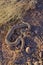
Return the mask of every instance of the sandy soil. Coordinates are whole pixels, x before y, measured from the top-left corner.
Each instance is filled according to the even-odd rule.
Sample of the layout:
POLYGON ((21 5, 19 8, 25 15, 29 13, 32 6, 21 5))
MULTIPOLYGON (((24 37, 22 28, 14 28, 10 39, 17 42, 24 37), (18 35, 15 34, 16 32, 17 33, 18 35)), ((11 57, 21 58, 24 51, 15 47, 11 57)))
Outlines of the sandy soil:
MULTIPOLYGON (((16 12, 19 10, 17 9, 17 11, 15 10, 16 6, 14 6, 16 4, 16 5, 20 5, 19 3, 21 2, 17 2, 15 0, 11 0, 12 2, 10 3, 8 1, 9 5, 6 4, 6 6, 4 5, 5 8, 7 7, 8 9, 5 9, 5 13, 8 10, 8 12, 5 14, 6 15, 5 18, 3 17, 4 16, 4 12, 2 8, 3 8, 3 6, 1 6, 1 4, 4 4, 6 0, 3 0, 3 3, 2 0, 0 0, 0 12, 1 14, 0 15, 1 17, 0 17, 0 22, 2 23, 0 24, 0 65, 27 65, 28 62, 28 65, 30 64, 31 65, 31 64, 34 64, 35 62, 39 62, 42 61, 43 58, 41 58, 39 54, 40 54, 40 50, 42 52, 43 51, 43 0, 38 0, 37 4, 35 5, 35 8, 31 9, 31 7, 28 10, 25 11, 25 13, 21 16, 21 14, 20 14, 21 18, 20 19, 18 14, 21 13, 21 9, 19 13, 15 13, 16 12), (11 49, 8 44, 6 44, 5 40, 6 36, 11 27, 12 28, 13 25, 15 25, 21 22, 21 20, 24 21, 26 23, 30 24, 31 28, 30 27, 29 36, 31 37, 29 39, 31 39, 30 41, 27 40, 30 43, 30 41, 31 41, 32 44, 30 44, 33 45, 33 48, 31 49, 32 52, 32 49, 34 49, 34 46, 36 47, 35 52, 32 53, 31 55, 26 54, 25 51, 24 52, 21 52, 19 50, 16 50, 15 51, 10 49, 11 49), (3 21, 6 22, 6 23, 3 24, 3 21), (8 20, 9 19, 9 21, 6 22, 6 20, 8 20), (15 14, 18 15, 18 16, 15 16, 15 14), (12 16, 11 19, 9 17, 12 16), (2 10, 2 13, 1 13, 1 10, 2 10), (35 44, 38 44, 35 46, 35 44), (14 4, 14 2, 16 3, 14 4), (14 16, 12 16, 14 14, 14 16), (37 35, 35 33, 37 33, 37 35), (32 42, 31 40, 33 40, 32 42), (18 62, 15 62, 18 61, 18 62), (10 6, 10 5, 12 5, 10 6), (34 43, 34 42, 36 42, 34 43), (13 5, 12 4, 13 4, 13 5), (15 7, 15 8, 14 7, 15 7), (3 14, 2 13, 3 13, 3 14), (15 14, 14 13, 15 13, 15 14), (8 15, 7 15, 8 14, 8 15), (2 15, 2 16, 1 15, 2 15), (35 31, 36 30, 36 31, 35 31), (38 32, 37 31, 38 31, 38 32), (23 61, 22 61, 23 60, 23 61), (16 64, 17 63, 17 64, 16 64)), ((22 7, 20 6, 20 8, 22 7)), ((28 7, 25 5, 25 6, 28 7)), ((10 0, 9 0, 10 1, 10 0)), ((26 4, 27 4, 27 3, 26 4)), ((21 5, 22 5, 22 4, 21 5)), ((18 7, 17 7, 18 8, 18 7)), ((12 47, 13 48, 13 47, 12 47)))

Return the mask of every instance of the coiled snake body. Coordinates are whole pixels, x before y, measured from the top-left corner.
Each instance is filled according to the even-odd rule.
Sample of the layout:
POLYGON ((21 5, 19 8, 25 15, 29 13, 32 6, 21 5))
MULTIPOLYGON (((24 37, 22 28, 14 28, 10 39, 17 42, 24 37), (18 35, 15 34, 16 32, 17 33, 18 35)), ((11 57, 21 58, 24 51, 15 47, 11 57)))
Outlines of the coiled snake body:
POLYGON ((15 47, 19 45, 20 43, 21 47, 20 45, 20 50, 24 48, 24 42, 23 38, 27 35, 24 33, 28 32, 26 31, 30 29, 30 25, 27 23, 20 23, 22 24, 17 24, 12 27, 11 30, 9 30, 6 36, 5 41, 6 43, 10 46, 14 45, 15 47))

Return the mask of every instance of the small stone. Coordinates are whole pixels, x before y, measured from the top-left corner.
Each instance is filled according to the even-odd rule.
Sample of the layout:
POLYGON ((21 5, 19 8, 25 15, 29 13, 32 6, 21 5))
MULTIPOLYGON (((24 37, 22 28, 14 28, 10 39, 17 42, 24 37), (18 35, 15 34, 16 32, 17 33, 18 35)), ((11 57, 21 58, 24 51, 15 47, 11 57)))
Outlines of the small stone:
POLYGON ((30 52, 30 48, 28 46, 26 49, 26 53, 29 53, 30 52))
POLYGON ((34 64, 34 65, 38 65, 38 64, 37 60, 34 64))

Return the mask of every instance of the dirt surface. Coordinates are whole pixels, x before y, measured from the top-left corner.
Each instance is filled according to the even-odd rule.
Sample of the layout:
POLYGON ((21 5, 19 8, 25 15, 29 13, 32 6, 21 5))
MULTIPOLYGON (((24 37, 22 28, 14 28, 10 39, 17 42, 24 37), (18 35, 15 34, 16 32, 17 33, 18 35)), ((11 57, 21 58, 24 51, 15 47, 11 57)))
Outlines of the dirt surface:
MULTIPOLYGON (((21 16, 23 17, 19 17, 21 18, 15 16, 15 17, 10 19, 10 20, 5 23, 0 25, 0 65, 40 65, 38 64, 43 65, 43 0, 38 0, 36 5, 34 6, 36 7, 31 9, 30 7, 27 11, 26 9, 25 13, 21 16), (6 41, 5 43, 6 36, 10 29, 15 25, 15 27, 17 23, 19 27, 19 24, 23 24, 20 22, 22 22, 26 23, 30 25, 30 30, 29 28, 28 35, 26 30, 26 35, 27 36, 23 37, 23 39, 25 43, 24 47, 21 52, 20 49, 19 51, 18 47, 16 47, 13 45, 10 46, 8 42, 8 45, 6 41)), ((17 0, 17 2, 20 2, 20 0, 17 0)), ((13 0, 12 1, 14 4, 13 0)))

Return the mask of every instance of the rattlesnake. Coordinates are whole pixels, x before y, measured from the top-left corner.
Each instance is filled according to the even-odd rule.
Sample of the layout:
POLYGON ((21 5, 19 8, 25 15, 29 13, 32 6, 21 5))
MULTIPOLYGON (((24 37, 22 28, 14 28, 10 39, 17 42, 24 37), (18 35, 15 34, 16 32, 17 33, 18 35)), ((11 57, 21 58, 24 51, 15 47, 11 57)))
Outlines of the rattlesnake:
POLYGON ((27 35, 25 33, 30 30, 30 25, 28 23, 24 23, 24 22, 20 24, 17 24, 15 25, 9 30, 6 36, 5 41, 9 46, 11 46, 13 45, 16 46, 18 45, 21 44, 20 50, 23 49, 24 46, 24 41, 23 39, 27 35), (11 38, 11 37, 13 37, 11 38), (13 38, 13 39, 12 39, 13 38), (12 41, 13 40, 13 41, 12 41))

